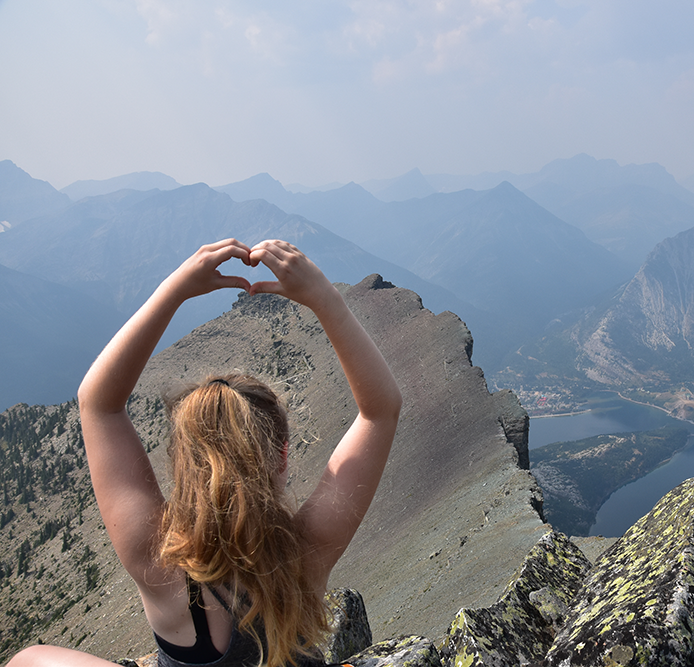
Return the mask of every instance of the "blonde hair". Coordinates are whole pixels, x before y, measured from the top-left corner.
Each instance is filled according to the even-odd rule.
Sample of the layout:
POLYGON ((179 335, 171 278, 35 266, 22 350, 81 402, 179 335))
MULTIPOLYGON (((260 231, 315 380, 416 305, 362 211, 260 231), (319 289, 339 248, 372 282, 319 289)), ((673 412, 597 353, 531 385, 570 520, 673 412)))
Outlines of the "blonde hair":
POLYGON ((211 379, 169 401, 172 426, 169 450, 172 462, 174 487, 164 512, 158 558, 164 567, 181 567, 194 580, 211 585, 228 585, 235 596, 244 591, 248 593, 251 605, 239 622, 239 629, 253 635, 258 643, 262 662, 272 667, 296 661, 296 655, 309 655, 310 648, 321 640, 327 628, 326 611, 323 598, 310 583, 306 568, 307 548, 299 525, 286 502, 284 490, 278 487, 277 480, 283 464, 283 449, 288 439, 287 414, 273 391, 258 379, 243 375, 230 375, 211 379), (267 644, 266 656, 256 628, 257 621, 261 621, 267 644))

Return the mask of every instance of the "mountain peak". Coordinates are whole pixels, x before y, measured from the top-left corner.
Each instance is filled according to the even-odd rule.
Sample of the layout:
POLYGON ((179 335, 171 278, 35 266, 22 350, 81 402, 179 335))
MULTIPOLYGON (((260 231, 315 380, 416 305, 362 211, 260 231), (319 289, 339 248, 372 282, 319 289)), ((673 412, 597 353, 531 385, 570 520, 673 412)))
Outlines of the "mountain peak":
POLYGON ((228 195, 235 201, 240 202, 258 199, 263 199, 281 207, 287 200, 289 194, 280 182, 267 173, 263 172, 241 181, 214 188, 216 190, 224 193, 228 195))
POLYGON ((72 201, 77 201, 85 197, 103 195, 125 189, 144 191, 158 189, 163 191, 176 189, 181 186, 174 179, 160 172, 140 171, 102 180, 79 180, 61 189, 61 192, 69 196, 72 201))
POLYGON ((2 160, 0 164, 0 221, 6 221, 13 225, 38 216, 63 209, 71 203, 66 195, 60 193, 48 182, 36 179, 20 168, 10 160, 2 160))

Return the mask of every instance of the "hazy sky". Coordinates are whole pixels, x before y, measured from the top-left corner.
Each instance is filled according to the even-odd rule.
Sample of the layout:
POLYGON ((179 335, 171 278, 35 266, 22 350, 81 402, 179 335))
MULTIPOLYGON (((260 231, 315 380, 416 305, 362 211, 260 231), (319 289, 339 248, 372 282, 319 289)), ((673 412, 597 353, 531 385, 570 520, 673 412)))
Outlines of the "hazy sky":
POLYGON ((102 179, 135 171, 163 171, 182 183, 205 181, 214 187, 267 171, 285 184, 300 182, 308 185, 392 177, 418 166, 425 173, 473 174, 488 170, 534 171, 551 160, 581 153, 626 163, 659 162, 679 179, 694 175, 694 0, 263 0, 0 0, 0 156, 59 188, 79 179, 102 179))

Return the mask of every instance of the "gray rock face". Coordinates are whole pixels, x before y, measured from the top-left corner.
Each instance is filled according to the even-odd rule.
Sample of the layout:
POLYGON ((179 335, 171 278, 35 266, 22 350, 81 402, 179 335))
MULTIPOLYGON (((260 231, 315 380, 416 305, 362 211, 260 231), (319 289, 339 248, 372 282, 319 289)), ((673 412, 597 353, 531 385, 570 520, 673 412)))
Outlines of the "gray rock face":
POLYGON ((416 636, 404 636, 378 643, 355 655, 350 657, 347 662, 354 667, 441 667, 441 661, 438 653, 433 643, 427 638, 416 636))
POLYGON ((589 335, 579 334, 583 339, 581 354, 577 362, 589 378, 605 384, 655 385, 681 381, 690 377, 694 368, 692 349, 694 342, 694 272, 691 267, 694 254, 694 230, 689 230, 663 241, 651 252, 646 261, 608 311, 592 324, 589 335))
POLYGON ((461 609, 449 630, 442 647, 441 653, 445 667, 477 666, 512 667, 534 660, 541 660, 551 645, 557 629, 561 627, 569 605, 591 565, 578 548, 562 534, 553 532, 543 536, 531 551, 497 603, 488 608, 478 609, 461 609))
POLYGON ((602 665, 684 666, 694 664, 694 530, 692 510, 694 502, 694 479, 690 479, 665 496, 650 513, 635 524, 594 566, 577 598, 562 630, 557 637, 543 664, 547 667, 562 667, 602 665))
POLYGON ((500 411, 499 420, 507 438, 515 447, 518 457, 518 464, 521 469, 528 470, 530 466, 528 442, 529 434, 529 416, 518 399, 511 391, 506 389, 499 392, 493 396, 499 405, 500 411))
POLYGON ((332 627, 333 631, 322 650, 326 663, 339 663, 345 660, 350 656, 364 650, 372 644, 372 634, 362 596, 356 590, 342 588, 329 591, 326 598, 332 614, 332 627))

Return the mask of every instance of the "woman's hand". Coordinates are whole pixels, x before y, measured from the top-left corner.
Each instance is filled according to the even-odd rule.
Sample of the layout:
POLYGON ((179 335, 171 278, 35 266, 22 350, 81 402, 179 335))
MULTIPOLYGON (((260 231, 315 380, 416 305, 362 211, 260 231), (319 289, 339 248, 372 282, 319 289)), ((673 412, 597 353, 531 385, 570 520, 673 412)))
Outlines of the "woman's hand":
POLYGON ((239 288, 249 292, 251 285, 244 277, 222 275, 218 269, 221 264, 233 258, 239 259, 245 264, 250 266, 250 248, 243 243, 234 239, 228 239, 202 246, 197 252, 186 260, 168 279, 170 286, 179 296, 181 301, 224 288, 239 288))
POLYGON ((315 311, 320 309, 335 291, 332 285, 317 266, 292 244, 279 240, 266 240, 252 247, 249 254, 250 264, 254 267, 263 262, 276 276, 277 281, 259 281, 250 286, 249 294, 270 293, 284 296, 315 311))

